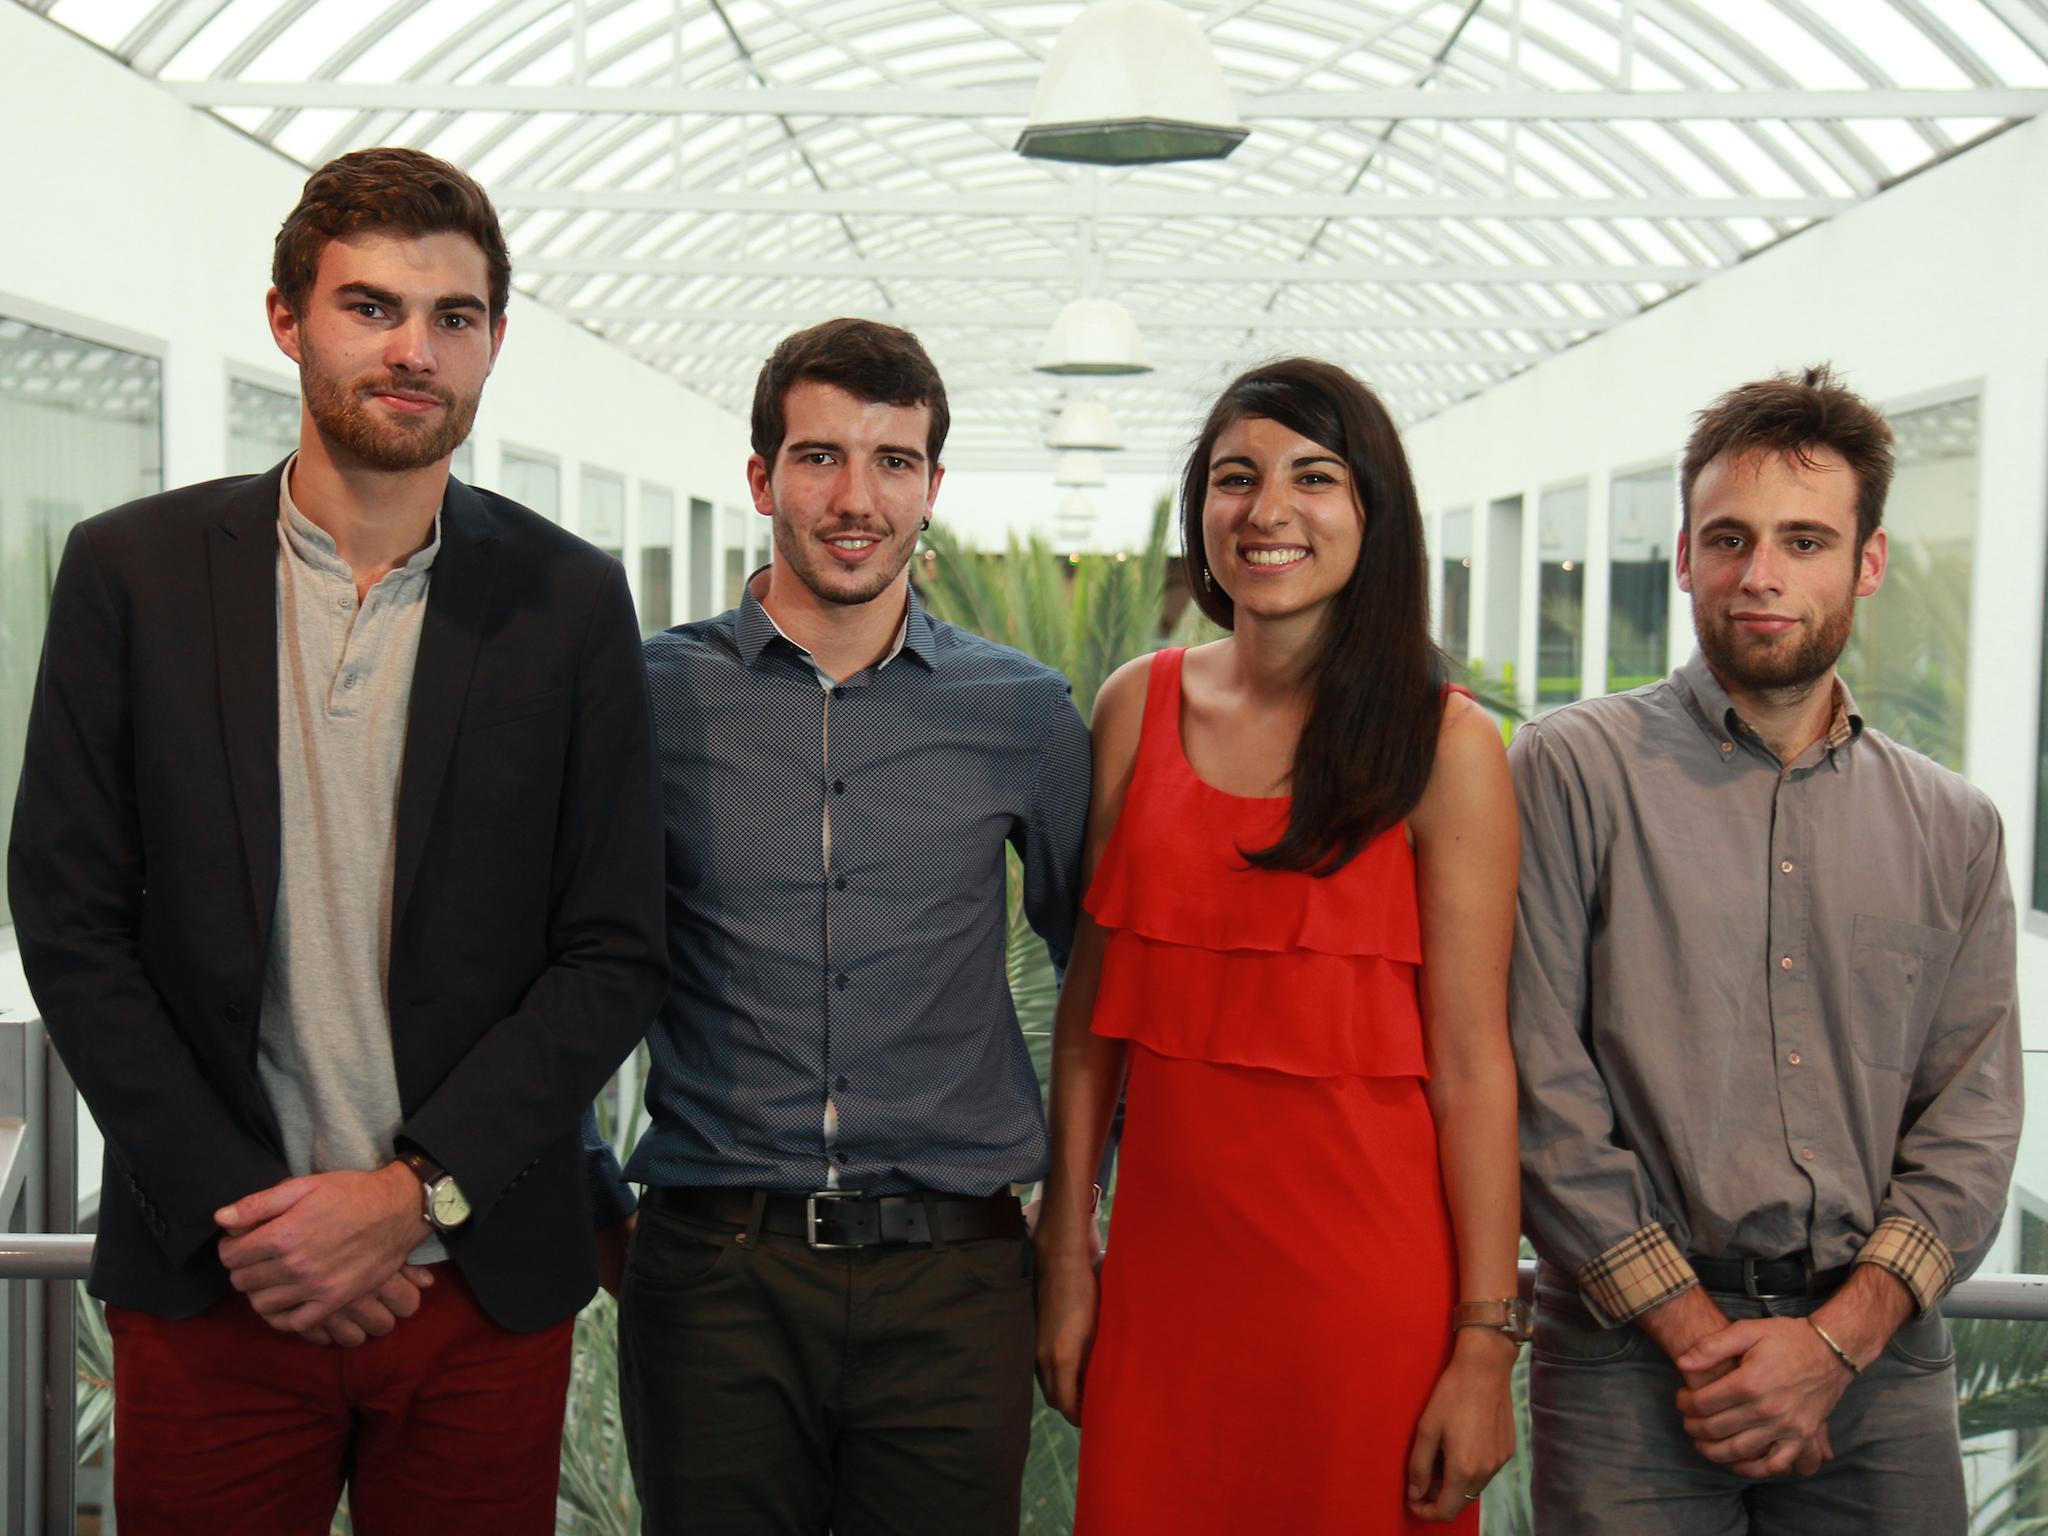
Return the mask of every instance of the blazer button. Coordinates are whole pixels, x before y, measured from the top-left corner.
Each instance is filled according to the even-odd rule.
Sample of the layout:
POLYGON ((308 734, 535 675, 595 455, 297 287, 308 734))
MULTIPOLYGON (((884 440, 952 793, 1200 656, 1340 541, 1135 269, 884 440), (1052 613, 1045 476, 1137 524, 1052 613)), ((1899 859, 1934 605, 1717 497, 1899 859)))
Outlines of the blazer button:
POLYGON ((238 1004, 230 1003, 225 1006, 222 1011, 222 1017, 229 1024, 240 1024, 243 1020, 243 1011, 238 1004))

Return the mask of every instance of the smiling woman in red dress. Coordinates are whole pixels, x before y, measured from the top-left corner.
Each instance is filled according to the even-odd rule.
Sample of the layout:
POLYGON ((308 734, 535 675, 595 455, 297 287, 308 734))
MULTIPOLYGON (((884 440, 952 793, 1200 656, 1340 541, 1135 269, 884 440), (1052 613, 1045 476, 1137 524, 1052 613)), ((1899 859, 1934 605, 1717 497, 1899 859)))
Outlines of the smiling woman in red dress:
POLYGON ((1214 644, 1130 662, 1104 685, 1095 708, 1096 779, 1087 848, 1091 885, 1056 1024, 1052 1102, 1054 1160, 1040 1215, 1040 1378, 1049 1402, 1083 1427, 1078 1536, 1380 1535, 1446 1522, 1477 1532, 1477 1494, 1514 1448, 1509 1382, 1519 1200, 1514 1077, 1504 1014, 1519 838, 1500 735, 1471 699, 1443 685, 1443 659, 1427 635, 1426 566, 1416 494, 1396 430, 1376 396, 1335 366, 1297 358, 1249 371, 1224 391, 1191 455, 1180 497, 1188 572, 1202 610, 1232 633, 1214 644), (1109 1254, 1097 1282, 1091 1183, 1120 1086, 1128 1102, 1109 1254))

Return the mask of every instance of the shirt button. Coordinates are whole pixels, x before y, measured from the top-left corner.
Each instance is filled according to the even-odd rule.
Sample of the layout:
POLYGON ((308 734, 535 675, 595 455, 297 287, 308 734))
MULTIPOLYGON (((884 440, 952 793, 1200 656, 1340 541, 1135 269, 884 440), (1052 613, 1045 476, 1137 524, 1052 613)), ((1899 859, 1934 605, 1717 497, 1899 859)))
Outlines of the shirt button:
POLYGON ((843 780, 834 780, 832 786, 833 793, 839 795, 843 795, 845 791, 845 785, 843 780))
POLYGON ((1796 1051, 1788 1052, 1787 1059, 1788 1064, 1795 1067, 1802 1064, 1802 1054, 1796 1051))
POLYGON ((1781 862, 1780 867, 1781 873, 1788 874, 1792 873, 1794 869, 1794 865, 1791 861, 1787 860, 1781 862))
POLYGON ((1720 749, 1725 755, 1733 752, 1733 742, 1723 740, 1720 744, 1720 749))
POLYGON ((341 610, 346 611, 352 608, 354 604, 354 599, 350 596, 343 596, 337 599, 337 607, 341 610))
POLYGON ((847 1152, 841 1151, 834 1154, 837 1162, 843 1165, 850 1161, 850 1156, 847 1152))
POLYGON ((834 1082, 835 1090, 840 1091, 844 1091, 848 1086, 848 1079, 843 1074, 835 1078, 834 1082))
POLYGON ((838 990, 842 991, 846 990, 849 984, 849 979, 844 973, 837 976, 835 985, 838 990))
POLYGON ((844 891, 847 887, 848 882, 842 874, 841 876, 836 877, 834 884, 837 890, 844 891))
POLYGON ((1793 959, 1789 956, 1784 956, 1779 962, 1781 970, 1788 971, 1792 970, 1794 965, 1793 959))
POLYGON ((1809 1147, 1801 1149, 1800 1155, 1802 1160, 1813 1161, 1816 1155, 1813 1149, 1809 1147))
POLYGON ((352 689, 356 684, 356 676, 352 674, 344 677, 343 682, 344 689, 352 689))

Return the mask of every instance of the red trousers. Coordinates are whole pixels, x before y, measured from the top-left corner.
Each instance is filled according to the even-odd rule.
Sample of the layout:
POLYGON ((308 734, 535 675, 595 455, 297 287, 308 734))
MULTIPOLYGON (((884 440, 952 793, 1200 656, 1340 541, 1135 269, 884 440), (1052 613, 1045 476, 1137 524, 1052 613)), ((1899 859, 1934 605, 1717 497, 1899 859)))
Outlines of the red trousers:
POLYGON ((133 1536, 325 1536, 345 1482, 357 1536, 552 1536, 573 1323, 524 1334, 505 1331, 483 1313, 452 1264, 441 1263, 418 1311, 388 1334, 352 1348, 314 1344, 272 1328, 237 1293, 190 1319, 170 1320, 111 1306, 106 1309, 115 1349, 114 1485, 119 1528, 133 1536))

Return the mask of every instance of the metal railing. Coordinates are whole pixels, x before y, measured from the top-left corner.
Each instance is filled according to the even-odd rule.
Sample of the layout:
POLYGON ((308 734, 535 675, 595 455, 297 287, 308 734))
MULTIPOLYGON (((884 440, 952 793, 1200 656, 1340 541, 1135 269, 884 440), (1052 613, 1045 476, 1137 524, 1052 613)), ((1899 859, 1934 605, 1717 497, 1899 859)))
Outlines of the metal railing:
MULTIPOLYGON (((0 1010, 0 1229, 0 1277, 67 1280, 84 1276, 93 1239, 77 1235, 77 1098, 74 1086, 37 1017, 0 1010)), ((76 1425, 76 1286, 68 1284, 6 1286, 0 1297, 0 1412, 4 1410, 6 1435, 0 1503, 9 1532, 68 1533, 75 1529, 76 1425)))
MULTIPOLYGON (((74 1086, 37 1018, 0 1010, 0 1226, 0 1282, 67 1282, 0 1286, 0 1417, 6 1440, 0 1496, 7 1531, 67 1536, 75 1530, 77 1395, 75 1283, 87 1275, 95 1239, 77 1232, 77 1099, 74 1086)), ((1981 1274, 1954 1286, 1940 1308, 1950 1318, 2048 1321, 2048 1274, 1981 1274)), ((1535 1264, 1520 1264, 1520 1287, 1525 1299, 1533 1292, 1535 1264)))

